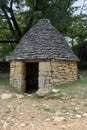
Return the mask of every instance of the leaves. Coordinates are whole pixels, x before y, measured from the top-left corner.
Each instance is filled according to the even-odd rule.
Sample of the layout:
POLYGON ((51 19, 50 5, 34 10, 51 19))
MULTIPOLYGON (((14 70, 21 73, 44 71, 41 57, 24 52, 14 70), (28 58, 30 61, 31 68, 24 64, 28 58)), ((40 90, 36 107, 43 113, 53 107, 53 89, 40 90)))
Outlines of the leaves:
MULTIPOLYGON (((86 19, 84 24, 84 21, 80 18, 76 18, 72 16, 73 10, 72 5, 76 0, 39 0, 0 0, 0 40, 12 40, 19 41, 21 38, 26 32, 28 30, 41 18, 46 18, 50 19, 51 23, 64 35, 66 36, 66 35, 72 38, 77 38, 77 36, 81 38, 82 37, 87 36, 83 33, 86 33, 86 29, 83 32, 83 28, 86 28, 86 21, 86 19), (83 27, 82 25, 80 22, 80 20, 83 24, 83 27), (80 28, 80 32, 79 30, 80 28)), ((8 48, 9 48, 9 46, 6 51, 9 53, 10 51, 8 48)), ((0 52, 4 54, 2 56, 5 54, 2 52, 0 52)), ((2 46, 1 44, 0 46, 2 46)))
POLYGON ((81 15, 74 16, 72 17, 71 26, 67 29, 69 29, 68 32, 68 34, 67 35, 72 38, 75 39, 77 39, 75 40, 79 43, 83 41, 85 41, 83 40, 87 38, 87 15, 85 14, 79 14, 81 15))

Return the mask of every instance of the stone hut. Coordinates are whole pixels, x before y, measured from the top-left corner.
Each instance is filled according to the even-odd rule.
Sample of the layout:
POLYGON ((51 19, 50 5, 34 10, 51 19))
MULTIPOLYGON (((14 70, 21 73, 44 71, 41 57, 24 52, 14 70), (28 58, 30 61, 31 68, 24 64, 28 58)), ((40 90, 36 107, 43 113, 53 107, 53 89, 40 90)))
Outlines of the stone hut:
POLYGON ((38 88, 45 87, 49 87, 54 84, 56 85, 67 82, 77 80, 77 58, 74 54, 71 49, 68 45, 64 38, 51 24, 49 20, 45 19, 41 19, 38 23, 33 26, 23 37, 15 49, 12 53, 9 58, 10 64, 10 84, 22 91, 25 92, 31 92, 34 90, 38 90, 38 88))

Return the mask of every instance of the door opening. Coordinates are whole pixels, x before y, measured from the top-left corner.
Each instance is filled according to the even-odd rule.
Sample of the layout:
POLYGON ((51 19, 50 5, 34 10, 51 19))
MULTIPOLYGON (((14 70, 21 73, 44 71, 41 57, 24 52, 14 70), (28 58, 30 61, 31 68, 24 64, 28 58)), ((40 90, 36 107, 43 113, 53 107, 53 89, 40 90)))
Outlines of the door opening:
POLYGON ((26 92, 28 93, 32 93, 38 90, 38 75, 39 71, 38 66, 39 68, 39 63, 26 63, 26 92))

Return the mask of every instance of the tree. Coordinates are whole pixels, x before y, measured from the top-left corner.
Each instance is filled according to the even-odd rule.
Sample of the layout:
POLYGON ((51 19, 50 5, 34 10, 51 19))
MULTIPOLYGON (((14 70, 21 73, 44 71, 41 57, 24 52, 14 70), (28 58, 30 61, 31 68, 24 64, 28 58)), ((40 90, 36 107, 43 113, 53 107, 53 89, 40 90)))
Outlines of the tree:
MULTIPOLYGON (((79 6, 80 13, 79 14, 75 14, 75 16, 73 12, 73 15, 70 17, 72 17, 71 22, 71 26, 68 27, 68 31, 67 34, 72 40, 71 41, 71 45, 74 46, 75 44, 74 40, 78 43, 83 42, 86 38, 87 40, 87 15, 86 11, 87 9, 87 5, 85 4, 85 0, 83 2, 83 4, 80 8, 79 6)), ((76 9, 78 9, 77 7, 76 9)))
MULTIPOLYGON (((77 42, 78 43, 83 42, 81 41, 85 41, 83 40, 87 38, 87 15, 85 14, 79 14, 81 15, 74 16, 72 19, 72 24, 69 28, 68 35, 71 39, 75 39, 77 42)), ((71 44, 74 45, 74 43, 71 44)))
POLYGON ((20 39, 29 28, 33 26, 37 21, 38 19, 42 18, 46 18, 50 19, 57 29, 58 28, 62 33, 66 32, 67 24, 69 23, 70 13, 70 8, 74 0, 42 0, 20 0, 0 0, 0 19, 1 19, 6 22, 7 22, 8 25, 7 25, 12 35, 14 35, 14 40, 16 36, 16 39, 20 40, 20 39), (21 23, 21 22, 24 26, 23 29, 21 23), (27 8, 27 10, 24 10, 24 8, 27 8), (22 17, 21 19, 20 17, 20 16, 22 17), (19 22, 20 20, 22 21, 20 22, 19 22), (19 17, 20 19, 19 21, 19 17), (25 19, 27 20, 24 20, 25 19))
MULTIPOLYGON (((0 0, 0 35, 0 41, 3 42, 3 41, 5 42, 12 43, 10 42, 15 41, 17 44, 20 39, 26 32, 28 30, 41 18, 46 18, 50 19, 52 23, 62 34, 66 35, 68 25, 69 26, 70 26, 71 12, 72 5, 76 0, 41 0, 0 0)), ((12 44, 9 46, 11 49, 11 51, 13 47, 14 48, 12 44)), ((3 48, 1 44, 1 50, 3 48)), ((4 44, 3 46, 5 46, 4 44)))

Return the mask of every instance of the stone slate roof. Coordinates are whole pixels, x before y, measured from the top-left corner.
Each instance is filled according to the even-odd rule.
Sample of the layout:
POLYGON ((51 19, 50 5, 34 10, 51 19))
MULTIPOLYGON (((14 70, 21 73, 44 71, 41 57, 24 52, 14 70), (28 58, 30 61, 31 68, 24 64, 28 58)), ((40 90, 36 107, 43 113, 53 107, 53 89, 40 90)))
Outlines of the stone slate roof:
POLYGON ((58 59, 63 60, 61 59, 72 60, 78 60, 78 59, 75 55, 71 49, 68 45, 63 36, 51 25, 49 20, 47 19, 40 19, 38 23, 33 26, 23 37, 20 41, 19 43, 8 59, 9 60, 15 60, 13 59, 20 60, 41 60, 54 59, 58 59))

